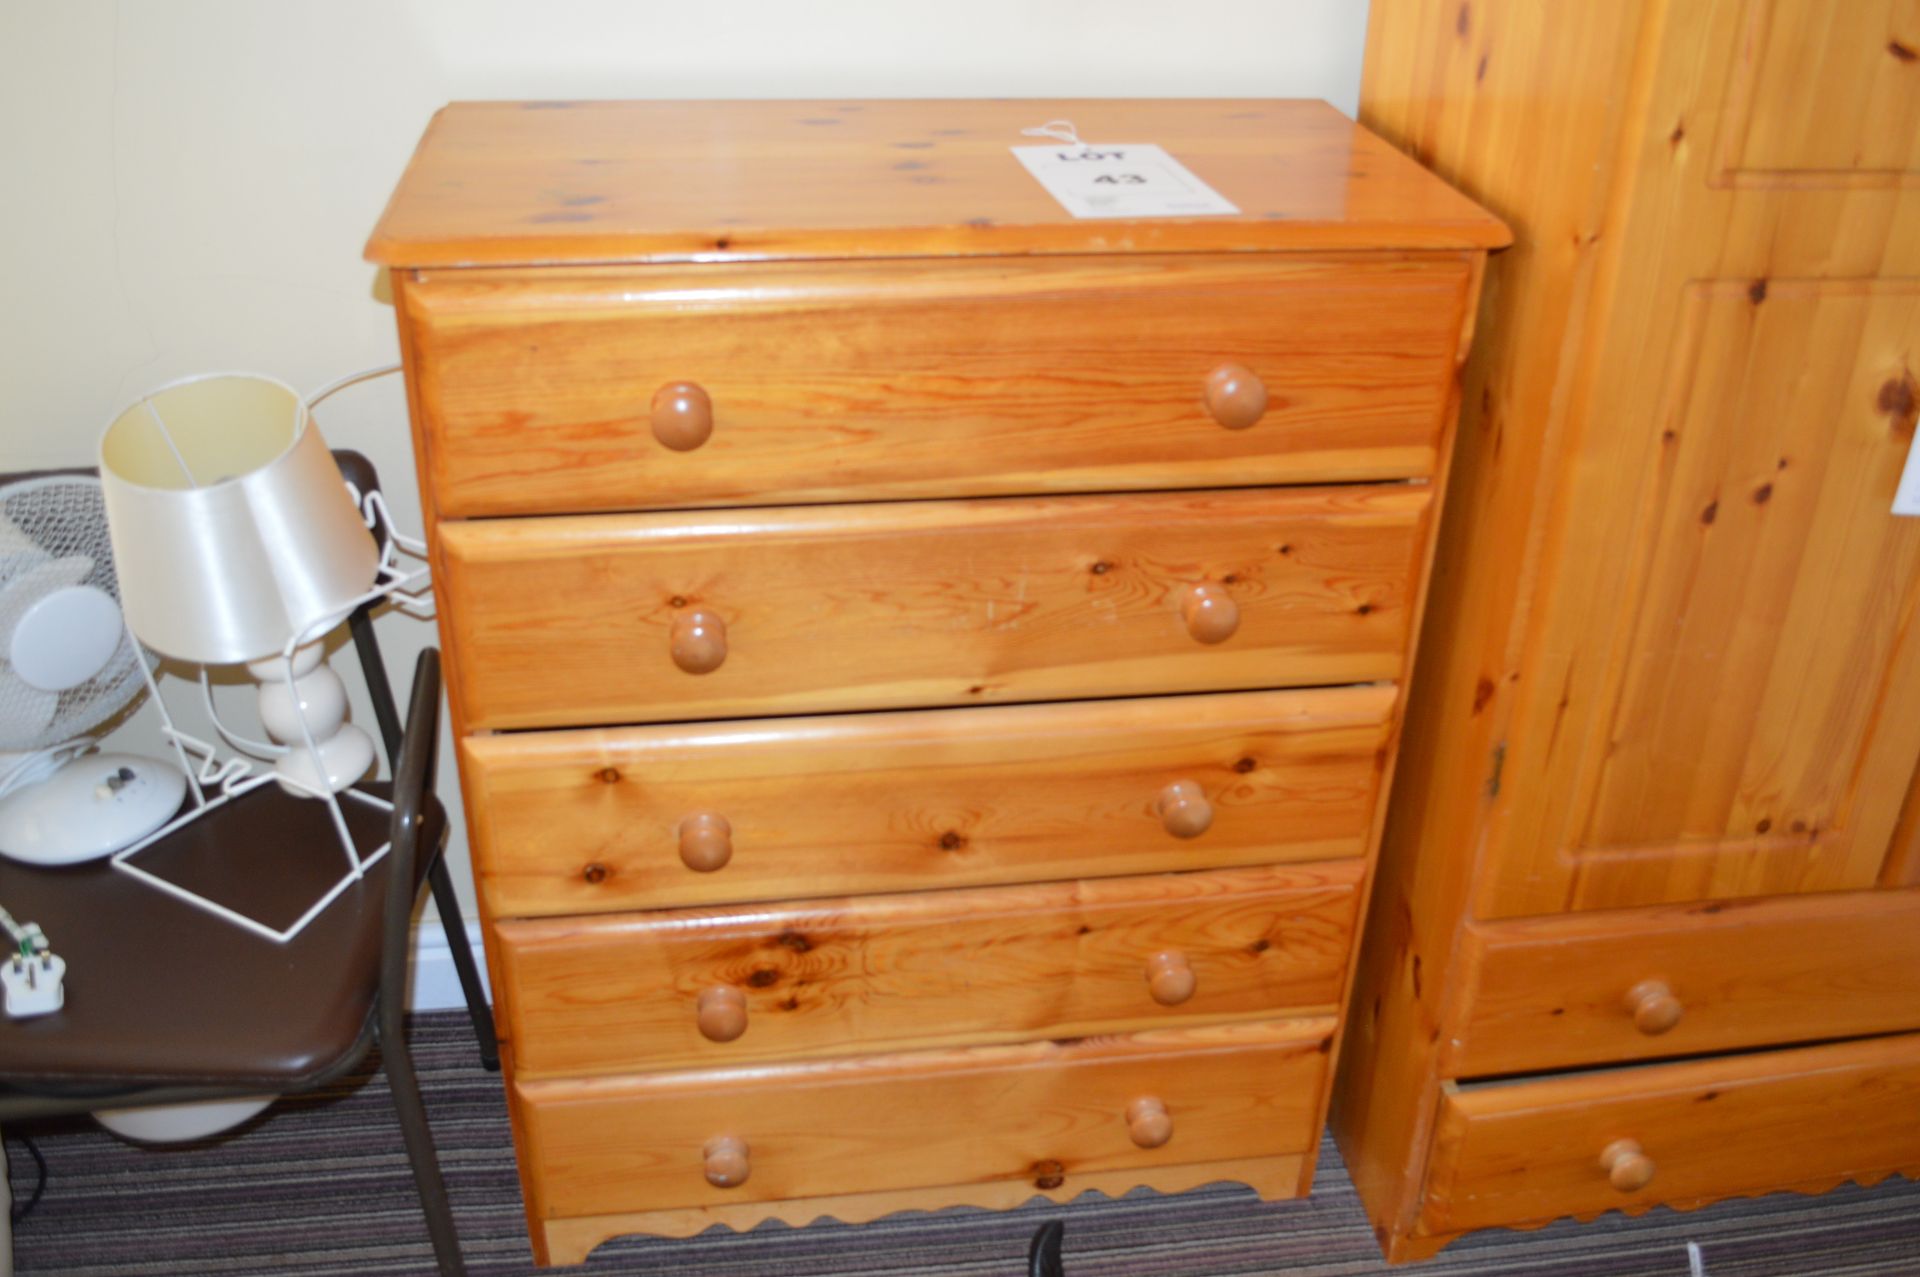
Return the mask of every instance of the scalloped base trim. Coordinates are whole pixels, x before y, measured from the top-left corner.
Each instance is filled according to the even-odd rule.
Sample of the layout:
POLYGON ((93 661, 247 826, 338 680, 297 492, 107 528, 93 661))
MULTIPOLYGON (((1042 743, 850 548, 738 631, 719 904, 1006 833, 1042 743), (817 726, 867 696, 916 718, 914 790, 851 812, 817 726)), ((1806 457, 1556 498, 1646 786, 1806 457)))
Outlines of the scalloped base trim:
POLYGON ((536 1259, 541 1265, 582 1263, 596 1246, 616 1236, 637 1233, 687 1238, 717 1225, 743 1232, 765 1220, 776 1219, 798 1228, 828 1218, 845 1223, 863 1223, 906 1210, 931 1211, 959 1205, 1007 1210, 1041 1198, 1064 1204, 1092 1191, 1116 1198, 1137 1187, 1173 1194, 1216 1182, 1243 1183, 1265 1200, 1304 1196, 1310 1186, 1310 1161, 1305 1154, 1255 1159, 1091 1173, 1057 1189, 1039 1189, 1028 1181, 987 1183, 549 1220, 536 1230, 536 1259))

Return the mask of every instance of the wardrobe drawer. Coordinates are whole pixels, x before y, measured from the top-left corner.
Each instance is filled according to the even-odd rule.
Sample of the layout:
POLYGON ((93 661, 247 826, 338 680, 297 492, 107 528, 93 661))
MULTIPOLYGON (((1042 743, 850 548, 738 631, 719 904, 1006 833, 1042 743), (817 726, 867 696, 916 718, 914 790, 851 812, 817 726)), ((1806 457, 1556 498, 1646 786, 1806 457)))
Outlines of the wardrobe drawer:
POLYGON ((1433 473, 1470 271, 1464 258, 1397 259, 1387 255, 1279 260, 1191 256, 796 264, 421 273, 406 288, 406 323, 431 482, 442 517, 1036 492, 1098 491, 1399 478, 1433 473), (1229 429, 1209 409, 1209 375, 1237 364, 1264 384, 1266 411, 1248 426, 1216 398, 1229 429), (683 382, 698 390, 666 397, 685 409, 653 426, 656 393, 683 382))
POLYGON ((1467 1003, 1444 1067, 1449 1076, 1498 1074, 1920 1028, 1920 890, 1759 898, 1478 924, 1468 927, 1466 950, 1467 1003))
POLYGON ((1146 1028, 1177 1019, 1332 1014, 1340 997, 1364 864, 1355 860, 1316 866, 1247 869, 765 905, 742 910, 698 910, 500 923, 495 935, 518 1077, 532 1077, 691 1066, 885 1049, 1061 1037, 1146 1028))
POLYGON ((590 913, 641 908, 908 890, 1355 857, 1364 853, 1396 687, 1368 686, 766 720, 746 731, 729 723, 476 736, 461 740, 477 881, 492 917, 590 913))
POLYGON ((1011 1182, 1072 1193, 1077 1177, 1193 1162, 1298 1154, 1312 1147, 1332 1019, 1153 1031, 1139 1035, 843 1059, 791 1065, 562 1082, 516 1082, 514 1092, 533 1215, 548 1218, 956 1184, 1011 1182))
POLYGON ((1399 676, 1410 615, 1414 559, 1431 494, 1427 485, 1394 485, 917 503, 440 524, 444 626, 457 658, 453 688, 468 728, 512 728, 1362 682, 1399 676))
POLYGON ((1907 1036, 1507 1083, 1451 1087, 1443 1097, 1421 1231, 1433 1235, 1622 1209, 1634 1214, 1656 1203, 1684 1207, 1761 1190, 1822 1190, 1845 1180, 1873 1181, 1892 1171, 1920 1171, 1920 1036, 1907 1036))

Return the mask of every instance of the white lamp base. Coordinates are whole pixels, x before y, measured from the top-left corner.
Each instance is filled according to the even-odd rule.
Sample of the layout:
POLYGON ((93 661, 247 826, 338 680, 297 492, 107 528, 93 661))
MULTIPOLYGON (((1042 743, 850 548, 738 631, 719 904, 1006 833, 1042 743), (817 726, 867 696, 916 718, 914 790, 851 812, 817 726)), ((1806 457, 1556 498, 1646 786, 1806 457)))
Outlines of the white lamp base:
POLYGON ((337 793, 364 777, 374 766, 374 744, 366 732, 346 721, 348 705, 344 684, 324 661, 324 646, 317 641, 293 652, 293 682, 287 683, 287 663, 278 656, 248 663, 247 669, 259 682, 259 714, 271 738, 288 749, 275 763, 282 789, 291 794, 311 796, 317 788, 337 793), (302 719, 319 754, 308 750, 302 732, 302 719))
POLYGON ((295 743, 275 764, 282 790, 297 796, 312 796, 318 788, 338 793, 360 780, 373 768, 374 746, 367 732, 352 724, 343 724, 331 738, 315 739, 319 752, 319 762, 301 743, 295 743))

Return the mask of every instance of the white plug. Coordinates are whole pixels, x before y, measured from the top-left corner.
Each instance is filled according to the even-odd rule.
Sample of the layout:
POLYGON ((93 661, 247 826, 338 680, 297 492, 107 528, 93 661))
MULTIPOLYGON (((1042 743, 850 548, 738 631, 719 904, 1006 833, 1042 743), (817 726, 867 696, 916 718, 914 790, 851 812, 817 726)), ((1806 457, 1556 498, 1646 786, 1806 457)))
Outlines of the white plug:
POLYGON ((49 951, 43 951, 31 957, 16 955, 0 967, 0 986, 4 986, 4 1006, 7 1016, 17 1019, 44 1015, 59 1010, 64 1004, 63 978, 66 970, 66 961, 49 951))

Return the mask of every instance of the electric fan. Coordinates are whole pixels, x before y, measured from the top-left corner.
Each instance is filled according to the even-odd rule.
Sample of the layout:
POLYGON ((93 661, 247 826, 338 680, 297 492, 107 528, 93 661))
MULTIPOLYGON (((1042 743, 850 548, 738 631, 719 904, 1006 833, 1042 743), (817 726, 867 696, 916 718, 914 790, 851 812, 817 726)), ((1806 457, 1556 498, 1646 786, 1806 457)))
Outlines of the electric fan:
POLYGON ((100 483, 89 475, 54 475, 0 485, 0 752, 0 819, 0 855, 36 865, 70 864, 108 855, 152 832, 177 813, 185 794, 185 777, 170 763, 135 755, 96 752, 91 734, 110 722, 144 690, 146 651, 135 643, 124 626, 100 483))

